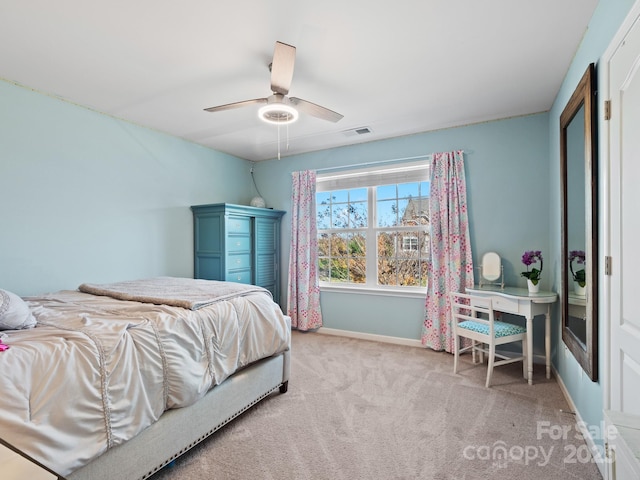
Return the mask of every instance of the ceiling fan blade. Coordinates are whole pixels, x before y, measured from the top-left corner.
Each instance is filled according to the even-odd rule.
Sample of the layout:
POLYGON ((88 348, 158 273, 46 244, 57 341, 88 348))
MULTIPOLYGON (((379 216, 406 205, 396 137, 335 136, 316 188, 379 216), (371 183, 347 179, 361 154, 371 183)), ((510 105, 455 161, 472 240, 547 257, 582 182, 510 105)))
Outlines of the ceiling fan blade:
POLYGON ((267 98, 260 98, 238 102, 222 105, 206 108, 203 110, 210 112, 214 112, 228 110, 242 107, 247 106, 254 104, 267 103, 267 98))
POLYGON ((289 97, 289 101, 301 111, 308 114, 321 119, 333 122, 337 122, 343 118, 343 115, 314 103, 295 97, 289 97))
POLYGON ((271 66, 271 88, 272 92, 287 95, 291 85, 293 74, 295 61, 296 47, 280 42, 276 42, 274 51, 273 60, 271 66))

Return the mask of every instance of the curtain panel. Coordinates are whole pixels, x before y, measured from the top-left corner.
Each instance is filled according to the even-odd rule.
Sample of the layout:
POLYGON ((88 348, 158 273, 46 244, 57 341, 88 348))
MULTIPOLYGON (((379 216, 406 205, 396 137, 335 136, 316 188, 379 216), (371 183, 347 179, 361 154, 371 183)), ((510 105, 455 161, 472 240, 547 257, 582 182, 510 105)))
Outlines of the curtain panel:
POLYGON ((320 305, 320 293, 318 273, 318 252, 316 214, 316 171, 311 171, 292 172, 291 223, 291 237, 288 282, 288 300, 287 311, 292 320, 292 327, 303 331, 316 329, 322 326, 322 317, 320 305))
POLYGON ((474 283, 473 268, 469 231, 463 151, 435 153, 432 159, 430 179, 430 220, 431 260, 428 272, 428 288, 425 306, 425 314, 422 337, 422 344, 435 350, 453 352, 454 340, 452 333, 449 292, 463 292, 466 287, 472 287, 474 283))

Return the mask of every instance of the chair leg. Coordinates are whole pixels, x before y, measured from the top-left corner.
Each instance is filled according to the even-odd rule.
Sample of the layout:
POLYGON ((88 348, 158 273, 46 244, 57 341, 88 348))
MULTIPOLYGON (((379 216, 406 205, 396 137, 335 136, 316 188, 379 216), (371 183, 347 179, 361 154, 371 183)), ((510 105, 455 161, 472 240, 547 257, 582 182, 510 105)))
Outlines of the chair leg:
POLYGON ((454 334, 454 374, 457 374, 458 366, 459 351, 460 347, 459 346, 460 340, 458 336, 454 334))
POLYGON ((527 360, 529 353, 527 350, 527 343, 526 336, 525 336, 522 341, 523 362, 523 377, 528 380, 528 371, 527 364, 528 366, 527 360))
POLYGON ((489 346, 489 350, 488 367, 486 383, 485 388, 489 388, 491 381, 493 372, 495 356, 495 345, 496 344, 492 343, 489 346))

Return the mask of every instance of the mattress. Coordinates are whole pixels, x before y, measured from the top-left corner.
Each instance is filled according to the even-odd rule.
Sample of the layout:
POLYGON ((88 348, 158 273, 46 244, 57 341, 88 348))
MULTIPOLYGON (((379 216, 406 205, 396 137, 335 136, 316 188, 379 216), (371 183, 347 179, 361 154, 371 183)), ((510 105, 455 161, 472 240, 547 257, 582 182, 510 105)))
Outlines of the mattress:
POLYGON ((230 293, 227 288, 218 300, 214 291, 225 286, 225 282, 211 282, 183 279, 181 285, 188 288, 189 282, 197 282, 198 288, 210 288, 206 302, 194 302, 194 309, 164 304, 160 295, 148 296, 142 301, 118 299, 101 290, 99 295, 76 291, 64 291, 26 299, 38 323, 35 329, 6 332, 5 342, 12 348, 0 354, 0 437, 63 476, 86 464, 110 448, 125 442, 159 419, 165 410, 184 407, 193 404, 235 372, 259 360, 287 350, 290 344, 290 331, 280 309, 267 290, 249 286, 230 293))

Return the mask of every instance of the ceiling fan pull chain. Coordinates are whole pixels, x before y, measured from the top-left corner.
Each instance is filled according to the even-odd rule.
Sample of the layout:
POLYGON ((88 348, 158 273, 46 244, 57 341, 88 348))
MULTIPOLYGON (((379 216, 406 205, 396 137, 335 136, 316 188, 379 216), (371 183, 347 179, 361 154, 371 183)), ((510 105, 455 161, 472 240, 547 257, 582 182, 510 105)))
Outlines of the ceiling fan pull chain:
POLYGON ((280 151, 280 126, 278 123, 277 128, 277 140, 278 160, 282 159, 281 158, 280 151))

